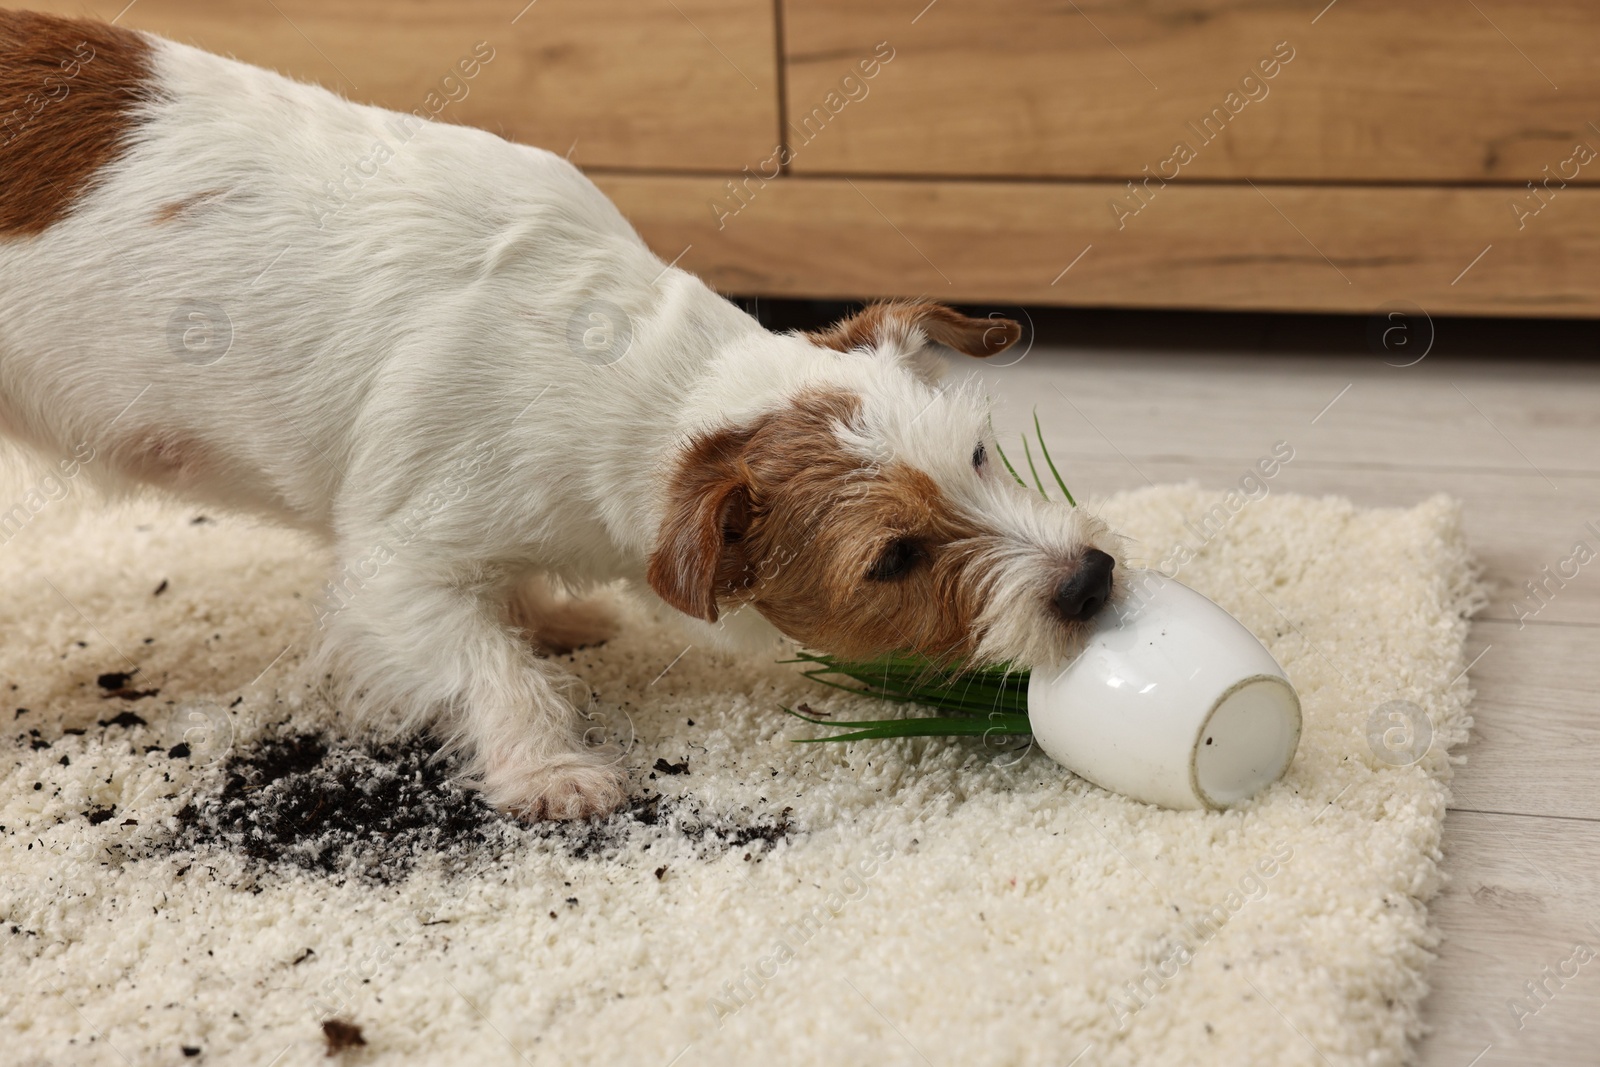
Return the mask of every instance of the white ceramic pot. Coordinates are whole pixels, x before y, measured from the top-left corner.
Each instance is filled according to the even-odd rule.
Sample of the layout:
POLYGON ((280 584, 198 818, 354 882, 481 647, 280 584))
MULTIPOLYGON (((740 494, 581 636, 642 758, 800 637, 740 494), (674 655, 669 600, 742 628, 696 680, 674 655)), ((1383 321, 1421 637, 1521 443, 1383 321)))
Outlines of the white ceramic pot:
POLYGON ((1154 571, 1134 570, 1125 583, 1125 592, 1097 617, 1083 651, 1062 669, 1035 669, 1028 688, 1029 719, 1036 743, 1059 764, 1095 784, 1144 802, 1177 809, 1221 809, 1246 799, 1284 775, 1295 753, 1301 730, 1300 700, 1277 661, 1244 626, 1208 598, 1154 571))

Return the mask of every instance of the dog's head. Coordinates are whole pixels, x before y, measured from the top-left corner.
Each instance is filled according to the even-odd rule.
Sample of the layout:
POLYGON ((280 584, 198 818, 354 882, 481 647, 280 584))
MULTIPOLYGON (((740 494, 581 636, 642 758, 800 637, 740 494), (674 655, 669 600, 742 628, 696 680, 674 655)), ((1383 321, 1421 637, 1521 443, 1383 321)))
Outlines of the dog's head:
POLYGON ((940 387, 926 347, 930 340, 978 358, 997 353, 1016 341, 1021 329, 1008 319, 971 319, 939 304, 880 304, 804 341, 832 351, 823 364, 833 369, 799 382, 780 404, 741 423, 698 434, 687 443, 668 482, 665 511, 647 577, 661 599, 690 615, 713 623, 728 606, 750 605, 785 634, 806 646, 857 660, 891 652, 915 652, 937 661, 1010 662, 1029 667, 1061 658, 1075 648, 1089 619, 1111 598, 1118 540, 1101 520, 1063 502, 1050 502, 1017 484, 998 456, 985 405, 971 386, 940 387))

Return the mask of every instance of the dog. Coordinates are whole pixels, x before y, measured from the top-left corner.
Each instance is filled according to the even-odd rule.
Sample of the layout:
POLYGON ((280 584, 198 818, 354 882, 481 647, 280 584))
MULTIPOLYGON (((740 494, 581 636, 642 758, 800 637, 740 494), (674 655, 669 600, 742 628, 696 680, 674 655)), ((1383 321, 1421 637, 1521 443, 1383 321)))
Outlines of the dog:
POLYGON ((147 487, 309 531, 332 545, 340 568, 320 615, 313 666, 337 679, 345 709, 428 727, 465 755, 465 773, 497 808, 537 820, 606 814, 627 799, 618 760, 583 742, 580 719, 545 652, 598 643, 614 633, 614 619, 587 592, 622 579, 663 603, 704 641, 788 640, 853 659, 906 651, 938 662, 1042 664, 1068 655, 1116 588, 1119 537, 1085 509, 1045 501, 998 468, 985 405, 975 384, 943 385, 934 346, 986 358, 1018 340, 1020 326, 920 301, 875 304, 823 331, 774 334, 691 275, 655 257, 607 198, 562 157, 473 129, 363 105, 237 61, 106 23, 0 11, 0 433, 42 458, 77 455, 91 480, 111 492, 147 487))

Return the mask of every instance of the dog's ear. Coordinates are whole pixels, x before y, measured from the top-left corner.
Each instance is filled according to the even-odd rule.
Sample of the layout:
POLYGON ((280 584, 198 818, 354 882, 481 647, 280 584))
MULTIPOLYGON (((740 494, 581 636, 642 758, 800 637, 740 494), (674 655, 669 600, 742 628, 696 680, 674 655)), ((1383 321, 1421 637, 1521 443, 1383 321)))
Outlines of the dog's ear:
POLYGON ((647 568, 647 583, 661 599, 681 612, 708 622, 718 621, 718 594, 736 587, 745 572, 743 542, 749 526, 751 479, 742 457, 752 432, 729 429, 700 436, 691 442, 668 486, 666 509, 647 568))
POLYGON ((917 335, 966 355, 981 358, 1004 351, 1021 337, 1021 326, 1016 321, 1002 318, 972 318, 941 304, 929 302, 891 301, 868 305, 859 312, 823 330, 808 332, 805 336, 815 344, 844 352, 874 349, 891 343, 911 340, 917 335))

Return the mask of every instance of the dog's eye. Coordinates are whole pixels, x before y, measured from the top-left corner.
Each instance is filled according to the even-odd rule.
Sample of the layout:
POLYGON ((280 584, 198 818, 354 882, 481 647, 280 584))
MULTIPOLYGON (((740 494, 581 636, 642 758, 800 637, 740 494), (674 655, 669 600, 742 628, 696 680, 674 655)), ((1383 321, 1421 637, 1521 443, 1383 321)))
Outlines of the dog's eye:
POLYGON ((972 456, 972 466, 976 469, 981 469, 986 461, 986 447, 981 441, 975 446, 972 456))
POLYGON ((874 581, 893 581, 903 577, 918 563, 924 558, 924 550, 917 542, 908 538, 897 538, 887 546, 868 572, 868 578, 874 581))

